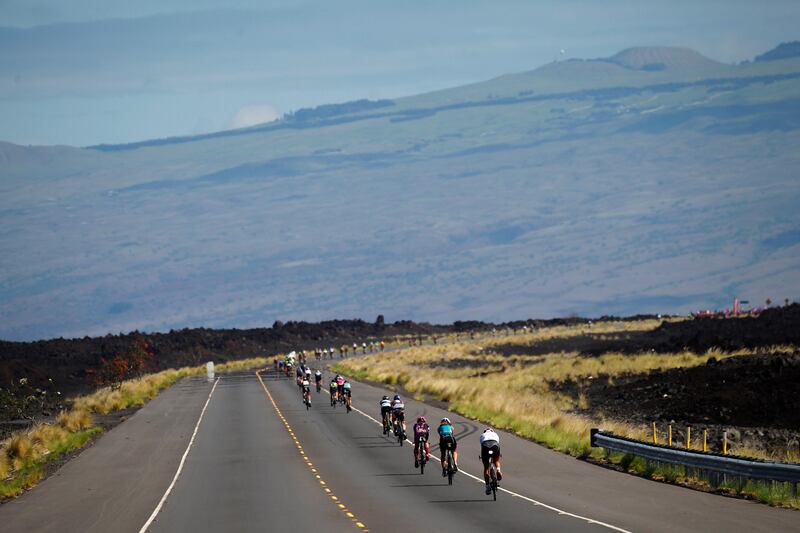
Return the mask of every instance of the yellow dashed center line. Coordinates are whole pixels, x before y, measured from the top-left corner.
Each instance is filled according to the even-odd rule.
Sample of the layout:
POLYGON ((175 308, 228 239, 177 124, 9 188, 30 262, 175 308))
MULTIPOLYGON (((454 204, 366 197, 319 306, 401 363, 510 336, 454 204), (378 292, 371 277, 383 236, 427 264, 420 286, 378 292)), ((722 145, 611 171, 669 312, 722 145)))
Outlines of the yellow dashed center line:
MULTIPOLYGON (((332 494, 332 490, 328 488, 326 483, 317 472, 317 468, 312 468, 313 466, 288 422, 278 407, 275 401, 260 375, 258 371, 255 374, 265 393, 272 405, 279 418, 284 424, 287 430, 297 447, 299 453, 311 472, 319 482, 325 493, 329 494, 333 502, 339 502, 338 498, 332 494)), ((341 503, 337 503, 338 508, 349 518, 350 518, 356 527, 365 532, 369 531, 363 523, 357 520, 351 511, 349 511, 345 505, 341 503)))

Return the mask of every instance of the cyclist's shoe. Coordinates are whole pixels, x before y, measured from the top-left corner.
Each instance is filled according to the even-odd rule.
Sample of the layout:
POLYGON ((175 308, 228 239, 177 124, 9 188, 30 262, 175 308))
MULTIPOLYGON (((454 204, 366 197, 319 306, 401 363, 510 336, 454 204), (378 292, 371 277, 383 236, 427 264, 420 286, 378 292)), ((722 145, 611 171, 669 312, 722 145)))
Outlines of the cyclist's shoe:
POLYGON ((416 468, 420 467, 419 466, 419 462, 415 457, 414 466, 416 468))
POLYGON ((458 465, 455 463, 453 463, 453 468, 454 472, 458 472, 459 468, 458 470, 458 465))
POLYGON ((497 477, 498 483, 501 479, 502 481, 502 473, 498 468, 497 473, 497 477))
POLYGON ((485 493, 486 495, 490 495, 492 491, 491 488, 490 484, 487 483, 485 486, 485 493))
POLYGON ((442 472, 442 477, 447 477, 447 473, 446 469, 443 469, 442 472))

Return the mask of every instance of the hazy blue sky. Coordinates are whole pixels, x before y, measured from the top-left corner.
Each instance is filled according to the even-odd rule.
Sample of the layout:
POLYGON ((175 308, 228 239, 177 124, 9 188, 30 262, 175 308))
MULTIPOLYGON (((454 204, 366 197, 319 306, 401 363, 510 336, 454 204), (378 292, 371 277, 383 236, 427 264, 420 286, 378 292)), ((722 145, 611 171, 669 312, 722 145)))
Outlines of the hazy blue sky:
POLYGON ((361 98, 397 97, 480 80, 510 72, 529 70, 554 59, 562 48, 572 57, 605 57, 631 45, 677 45, 691 47, 717 60, 731 62, 749 59, 781 42, 800 38, 800 3, 796 1, 743 2, 734 0, 649 2, 639 1, 410 1, 389 3, 377 1, 181 0, 0 0, 0 139, 23 144, 85 144, 126 141, 218 130, 265 120, 300 107, 361 98))

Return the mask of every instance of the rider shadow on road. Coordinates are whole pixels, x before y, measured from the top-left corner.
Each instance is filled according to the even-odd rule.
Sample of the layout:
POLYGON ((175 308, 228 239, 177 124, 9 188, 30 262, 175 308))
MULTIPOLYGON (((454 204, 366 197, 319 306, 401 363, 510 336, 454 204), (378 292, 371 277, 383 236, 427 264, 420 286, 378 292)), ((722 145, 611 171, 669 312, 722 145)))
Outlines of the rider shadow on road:
POLYGON ((429 500, 429 503, 494 503, 493 500, 487 499, 460 499, 456 500, 429 500))

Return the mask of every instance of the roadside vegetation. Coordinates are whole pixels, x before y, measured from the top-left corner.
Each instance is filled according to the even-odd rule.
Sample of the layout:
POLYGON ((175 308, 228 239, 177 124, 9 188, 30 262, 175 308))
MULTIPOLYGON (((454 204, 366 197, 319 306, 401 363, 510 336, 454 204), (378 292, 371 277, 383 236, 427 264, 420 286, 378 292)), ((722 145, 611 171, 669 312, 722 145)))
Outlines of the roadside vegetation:
MULTIPOLYGON (((0 499, 12 497, 34 486, 44 477, 49 464, 82 447, 94 437, 102 432, 102 428, 95 423, 95 415, 102 415, 134 407, 141 407, 160 392, 185 377, 203 375, 207 372, 205 366, 166 370, 129 379, 117 380, 116 370, 129 368, 121 363, 124 358, 115 358, 108 368, 116 369, 108 374, 112 382, 87 395, 77 397, 69 401, 71 408, 61 411, 54 420, 37 423, 27 430, 14 432, 0 443, 0 499)), ((222 373, 242 371, 267 365, 269 358, 249 358, 215 365, 215 372, 222 373)))
MULTIPOLYGON (((646 441, 652 441, 652 427, 628 423, 600 415, 586 415, 586 397, 562 393, 557 384, 567 382, 586 382, 600 377, 612 384, 616 378, 655 371, 693 367, 733 357, 753 354, 753 350, 661 353, 650 351, 638 353, 611 352, 588 356, 577 351, 544 352, 530 347, 555 345, 552 340, 578 338, 591 329, 592 338, 613 341, 627 333, 654 330, 662 321, 648 320, 631 322, 614 322, 546 328, 527 335, 484 339, 476 342, 461 342, 444 345, 407 348, 388 357, 376 355, 339 362, 334 369, 354 377, 382 383, 397 390, 403 390, 416 399, 448 402, 450 409, 463 415, 510 431, 559 451, 578 457, 613 463, 624 470, 658 480, 695 486, 708 484, 673 467, 648 464, 639 458, 618 454, 610 454, 599 448, 590 448, 589 435, 591 427, 601 427, 616 434, 646 441)), ((774 505, 800 506, 785 487, 765 487, 749 484, 724 489, 774 505)), ((775 455, 752 449, 733 449, 733 453, 785 461, 798 459, 797 453, 775 455)), ((703 445, 696 439, 702 437, 701 431, 694 441, 695 450, 703 445)), ((792 350, 791 346, 775 350, 792 350)))

